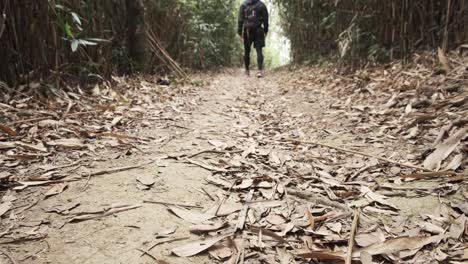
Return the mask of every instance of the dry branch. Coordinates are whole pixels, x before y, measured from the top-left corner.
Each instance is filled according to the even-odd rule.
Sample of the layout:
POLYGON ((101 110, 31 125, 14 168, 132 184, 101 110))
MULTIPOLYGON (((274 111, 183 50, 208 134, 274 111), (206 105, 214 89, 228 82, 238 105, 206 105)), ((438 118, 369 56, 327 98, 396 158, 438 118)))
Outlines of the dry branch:
POLYGON ((148 42, 149 46, 157 57, 170 69, 180 77, 186 80, 191 80, 188 76, 178 64, 169 54, 164 48, 156 36, 151 30, 147 30, 146 33, 148 40, 148 42))
POLYGON ((349 207, 341 203, 336 202, 332 201, 326 197, 321 195, 306 191, 302 191, 289 189, 288 193, 307 200, 311 202, 328 206, 340 209, 341 210, 346 212, 350 212, 351 210, 349 207))
POLYGON ((147 203, 158 204, 162 205, 166 205, 177 206, 189 208, 204 208, 201 206, 191 205, 183 204, 179 204, 175 203, 165 202, 150 200, 145 200, 142 202, 147 203))
POLYGON ((124 171, 141 168, 155 162, 153 159, 152 161, 137 165, 131 166, 122 167, 107 169, 102 170, 89 173, 90 174, 82 175, 85 176, 90 177, 102 175, 106 174, 110 174, 119 172, 124 171))
POLYGON ((319 146, 337 150, 343 152, 371 158, 374 158, 380 161, 403 167, 406 167, 418 170, 431 172, 433 170, 429 170, 425 168, 414 165, 411 164, 398 162, 390 159, 385 158, 359 151, 353 150, 348 149, 324 143, 313 141, 307 141, 292 139, 286 139, 286 141, 300 143, 317 145, 319 146))
POLYGON ((352 259, 354 244, 354 240, 357 230, 359 219, 359 210, 355 210, 353 224, 352 222, 352 226, 348 244, 348 248, 347 255, 345 260, 345 264, 350 264, 352 263, 352 259))

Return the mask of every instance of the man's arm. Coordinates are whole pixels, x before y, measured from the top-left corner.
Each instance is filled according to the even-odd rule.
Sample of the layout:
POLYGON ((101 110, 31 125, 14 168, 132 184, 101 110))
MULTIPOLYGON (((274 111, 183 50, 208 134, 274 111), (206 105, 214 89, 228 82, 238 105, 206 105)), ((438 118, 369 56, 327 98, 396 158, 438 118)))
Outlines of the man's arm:
POLYGON ((262 21, 264 29, 265 34, 267 34, 269 30, 269 15, 268 10, 266 6, 267 5, 263 5, 264 9, 263 14, 263 21, 262 21))
POLYGON ((238 18, 238 34, 242 36, 244 24, 244 11, 245 7, 243 3, 240 7, 238 18))

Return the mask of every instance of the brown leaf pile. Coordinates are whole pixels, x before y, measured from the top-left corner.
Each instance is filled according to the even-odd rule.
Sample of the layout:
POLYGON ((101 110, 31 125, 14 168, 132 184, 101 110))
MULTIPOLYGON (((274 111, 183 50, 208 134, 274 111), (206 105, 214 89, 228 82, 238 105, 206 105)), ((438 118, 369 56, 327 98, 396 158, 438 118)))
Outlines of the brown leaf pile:
MULTIPOLYGON (((21 228, 22 213, 36 205, 42 200, 66 192, 70 181, 87 180, 83 191, 85 191, 90 177, 138 168, 153 162, 142 162, 138 165, 105 169, 97 169, 100 161, 114 160, 144 152, 145 145, 153 143, 158 144, 167 140, 166 138, 153 138, 141 134, 145 127, 156 125, 164 125, 177 119, 177 112, 169 106, 178 104, 174 95, 186 92, 176 86, 160 85, 155 77, 126 78, 114 76, 112 81, 100 83, 86 90, 80 85, 58 89, 49 84, 35 83, 9 90, 3 90, 0 94, 0 204, 1 229, 0 236, 2 243, 43 239, 48 234, 40 222, 32 224, 35 228, 34 232, 24 233, 21 228)), ((63 204, 50 208, 47 212, 63 215, 73 215, 66 222, 90 220, 108 216, 120 212, 137 208, 142 205, 128 205, 109 208, 95 208, 85 212, 75 213, 80 203, 73 201, 68 204, 63 204)), ((141 175, 135 182, 143 189, 149 189, 155 182, 151 175, 141 175)))
POLYGON ((112 152, 111 158, 117 158, 122 155, 129 155, 140 150, 137 145, 147 144, 152 138, 138 136, 141 129, 150 125, 152 120, 172 119, 174 111, 164 110, 176 92, 171 87, 158 85, 156 80, 132 79, 113 77, 113 81, 97 84, 91 89, 84 91, 78 86, 65 89, 56 89, 49 85, 34 82, 28 86, 20 86, 15 90, 1 94, 0 101, 0 154, 0 167, 4 168, 1 173, 0 184, 5 187, 22 186, 21 182, 59 180, 84 165, 98 153, 112 152))
POLYGON ((252 122, 240 122, 232 136, 209 142, 214 149, 197 153, 176 154, 170 157, 213 171, 206 181, 223 189, 214 203, 203 210, 170 209, 175 215, 197 226, 193 231, 205 237, 174 248, 172 252, 179 256, 191 256, 207 251, 213 259, 226 263, 310 263, 311 258, 318 263, 343 262, 349 256, 364 263, 421 263, 430 261, 462 263, 466 258, 467 219, 466 159, 467 141, 467 63, 459 58, 449 58, 456 66, 446 75, 437 73, 435 56, 417 56, 414 64, 406 67, 396 63, 383 67, 368 68, 349 74, 337 74, 334 68, 320 67, 300 68, 293 72, 281 71, 279 82, 284 90, 274 94, 265 87, 250 92, 248 99, 240 99, 240 108, 231 107, 225 114, 231 116, 247 116, 252 122), (412 200, 424 201, 435 195, 441 200, 429 213, 410 213, 412 200), (348 248, 353 218, 353 209, 359 210, 360 220, 354 240, 353 253, 348 248), (309 140, 328 144, 310 144, 298 143, 294 139, 309 140), (224 208, 233 208, 232 212, 224 214, 224 208), (429 184, 418 184, 430 180, 429 184))

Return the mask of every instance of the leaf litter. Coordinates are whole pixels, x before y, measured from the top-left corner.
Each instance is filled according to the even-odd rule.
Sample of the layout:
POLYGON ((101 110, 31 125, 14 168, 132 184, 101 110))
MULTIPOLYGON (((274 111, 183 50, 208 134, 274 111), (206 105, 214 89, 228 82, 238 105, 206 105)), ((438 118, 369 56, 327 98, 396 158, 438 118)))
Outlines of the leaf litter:
MULTIPOLYGON (((434 75, 431 63, 435 56, 424 54, 425 63, 419 62, 405 68, 399 63, 392 64, 389 68, 371 67, 345 74, 337 74, 334 68, 303 67, 277 80, 282 87, 285 98, 277 97, 267 87, 249 91, 249 99, 239 97, 236 106, 226 109, 226 115, 244 115, 252 120, 250 124, 239 125, 242 136, 225 136, 224 140, 208 140, 209 145, 232 152, 218 152, 185 160, 212 172, 206 179, 207 183, 218 187, 243 209, 223 217, 213 214, 201 227, 209 228, 214 223, 228 223, 221 228, 199 233, 204 239, 180 246, 185 250, 192 247, 198 250, 185 252, 176 247, 174 253, 179 256, 194 256, 209 248, 228 249, 230 243, 222 242, 225 235, 242 241, 243 247, 231 249, 234 261, 228 263, 243 263, 243 256, 249 255, 259 260, 268 259, 268 263, 307 263, 312 259, 321 262, 360 260, 364 263, 416 262, 427 258, 442 261, 463 261, 463 250, 454 251, 449 248, 462 247, 466 237, 466 203, 461 194, 466 191, 466 157, 467 141, 466 100, 468 79, 464 68, 458 68, 446 76, 434 75), (411 200, 433 199, 434 194, 440 198, 432 208, 434 217, 423 217, 424 213, 411 200), (294 104, 294 100, 302 102, 309 97, 312 106, 294 104), (356 209, 360 210, 353 222, 352 212, 356 209), (308 114, 305 109, 310 109, 315 116, 308 114), (437 214, 441 207, 445 215, 437 214), (453 183, 450 178, 461 178, 453 183), (274 203, 274 207, 262 206, 274 203), (207 239, 209 243, 200 242, 207 239)), ((214 261, 222 262, 222 258, 210 254, 214 261)), ((187 222, 204 219, 186 217, 187 222)))
MULTIPOLYGON (((25 212, 46 198, 55 204, 43 209, 47 213, 63 217, 55 222, 42 221, 39 227, 47 226, 60 228, 67 221, 74 222, 98 219, 141 207, 140 203, 114 207, 99 206, 87 211, 77 212, 81 206, 78 198, 72 201, 61 202, 61 193, 67 192, 70 182, 85 181, 84 192, 93 177, 141 168, 155 163, 155 160, 139 161, 131 166, 100 168, 99 163, 116 160, 145 152, 148 144, 160 144, 161 138, 149 138, 141 136, 141 130, 151 125, 147 120, 161 120, 165 123, 176 123, 178 112, 165 110, 174 95, 184 93, 183 89, 177 89, 173 86, 157 86, 157 77, 134 78, 116 77, 111 81, 100 82, 91 90, 81 84, 66 83, 67 89, 53 89, 53 85, 32 82, 29 89, 27 85, 17 87, 24 92, 16 93, 13 89, 0 91, 0 187, 0 219, 0 243, 12 243, 18 241, 27 241, 46 238, 46 234, 34 231, 23 236, 21 222, 25 212), (37 93, 37 86, 45 93, 37 93)), ((144 189, 154 186, 156 176, 142 175, 134 180, 144 189)))
MULTIPOLYGON (((206 252, 215 262, 250 263, 257 261, 272 263, 301 263, 354 260, 360 260, 364 263, 420 262, 426 259, 461 262, 466 259, 466 196, 467 135, 466 106, 467 87, 466 68, 455 68, 446 75, 434 74, 435 55, 422 54, 418 62, 406 67, 397 62, 385 67, 370 67, 345 73, 336 71, 334 67, 301 67, 292 72, 282 72, 271 77, 281 86, 277 91, 268 85, 247 91, 248 96, 238 97, 232 105, 223 109, 223 116, 240 118, 235 126, 226 128, 205 141, 211 148, 192 153, 170 154, 166 156, 212 172, 205 182, 219 188, 219 194, 207 193, 213 201, 201 207, 174 203, 153 202, 166 205, 168 210, 191 226, 188 230, 200 238, 172 247, 171 252, 180 257, 190 257, 206 252), (405 203, 434 196, 438 198, 437 207, 428 212, 410 211, 405 203), (352 211, 359 209, 359 218, 353 217, 352 211)), ((7 188, 22 187, 22 190, 47 185, 52 196, 66 191, 67 170, 78 170, 83 178, 135 168, 139 166, 115 168, 93 172, 80 166, 90 165, 90 156, 97 152, 119 149, 132 153, 152 139, 163 145, 174 138, 147 139, 138 135, 134 120, 168 120, 168 125, 180 125, 169 121, 175 117, 166 111, 189 115, 173 104, 165 108, 155 96, 172 97, 165 94, 154 95, 149 82, 138 80, 140 89, 120 93, 107 83, 97 87, 93 100, 78 90, 62 94, 67 100, 59 101, 51 109, 39 104, 35 116, 14 99, 6 101, 7 107, 0 106, 6 117, 1 126, 0 150, 5 156, 0 158, 0 164, 8 169, 8 174, 2 174, 1 184, 7 188), (122 98, 133 98, 135 105, 119 103, 122 98), (30 180, 30 175, 41 175, 41 181, 30 180), (46 168, 41 165, 53 162, 53 166, 46 168), (145 116, 145 109, 152 109, 151 114, 145 116), (89 100, 79 103, 77 97, 89 100)), ((142 204, 124 204, 76 212, 82 205, 71 203, 49 208, 50 212, 65 215, 70 222, 92 220, 139 208, 142 204)), ((155 235, 163 240, 154 245, 180 240, 171 237, 177 230, 171 227, 155 235)), ((154 185, 156 176, 142 175, 134 180, 137 184, 149 187, 154 185)), ((12 210, 14 200, 2 199, 0 210, 5 215, 12 210)), ((122 88, 131 84, 119 82, 122 88)))

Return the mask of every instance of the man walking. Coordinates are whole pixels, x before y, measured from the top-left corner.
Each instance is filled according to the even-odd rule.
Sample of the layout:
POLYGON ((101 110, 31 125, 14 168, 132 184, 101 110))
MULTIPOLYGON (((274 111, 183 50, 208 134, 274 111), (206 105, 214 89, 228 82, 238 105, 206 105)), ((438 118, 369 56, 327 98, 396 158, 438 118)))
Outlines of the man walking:
POLYGON ((264 59, 262 50, 265 45, 265 38, 268 32, 269 26, 268 10, 263 2, 259 0, 245 0, 240 8, 238 22, 238 33, 244 43, 244 58, 246 75, 250 77, 250 54, 252 43, 253 43, 257 53, 258 69, 257 77, 263 77, 263 66, 264 59))

